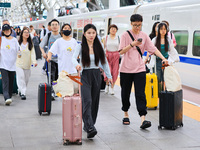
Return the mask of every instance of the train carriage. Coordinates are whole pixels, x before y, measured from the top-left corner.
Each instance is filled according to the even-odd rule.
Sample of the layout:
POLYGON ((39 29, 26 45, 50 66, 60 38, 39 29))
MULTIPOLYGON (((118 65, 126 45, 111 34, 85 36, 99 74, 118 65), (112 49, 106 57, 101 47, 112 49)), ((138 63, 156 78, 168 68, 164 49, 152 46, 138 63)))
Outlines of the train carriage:
MULTIPOLYGON (((83 32, 83 28, 85 24, 89 23, 93 23, 97 27, 98 33, 101 37, 105 36, 107 34, 108 26, 113 23, 117 25, 119 29, 117 33, 120 35, 127 30, 131 28, 130 21, 130 16, 134 13, 140 13, 143 17, 143 24, 142 29, 145 33, 149 34, 151 31, 153 23, 157 21, 167 20, 170 24, 170 30, 174 33, 177 43, 176 48, 179 54, 181 62, 176 64, 176 67, 181 77, 183 85, 185 85, 200 90, 200 33, 200 19, 197 14, 200 14, 200 0, 172 0, 174 1, 155 2, 142 5, 137 5, 125 7, 120 8, 112 10, 105 10, 80 14, 73 15, 69 16, 57 17, 60 22, 60 27, 65 23, 71 23, 73 30, 72 35, 76 40, 80 42, 83 32)), ((26 23, 26 26, 33 25, 37 29, 41 28, 43 24, 46 25, 49 23, 45 20, 26 23)))

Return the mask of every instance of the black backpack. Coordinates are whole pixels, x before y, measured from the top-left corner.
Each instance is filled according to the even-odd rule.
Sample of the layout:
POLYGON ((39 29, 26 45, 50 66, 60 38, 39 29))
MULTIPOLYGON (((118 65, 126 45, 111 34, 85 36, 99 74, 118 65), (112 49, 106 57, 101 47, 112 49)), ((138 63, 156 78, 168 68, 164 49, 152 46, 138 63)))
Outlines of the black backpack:
POLYGON ((46 34, 46 29, 44 29, 44 37, 46 34))

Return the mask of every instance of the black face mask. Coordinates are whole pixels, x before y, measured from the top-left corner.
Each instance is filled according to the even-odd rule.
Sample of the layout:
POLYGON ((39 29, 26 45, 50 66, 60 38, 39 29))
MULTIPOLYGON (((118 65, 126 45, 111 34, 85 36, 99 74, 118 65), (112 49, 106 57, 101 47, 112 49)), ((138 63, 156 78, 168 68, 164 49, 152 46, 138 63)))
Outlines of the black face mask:
POLYGON ((9 37, 11 34, 7 35, 4 36, 9 37))
POLYGON ((71 30, 64 30, 62 31, 65 36, 69 36, 71 34, 71 30))

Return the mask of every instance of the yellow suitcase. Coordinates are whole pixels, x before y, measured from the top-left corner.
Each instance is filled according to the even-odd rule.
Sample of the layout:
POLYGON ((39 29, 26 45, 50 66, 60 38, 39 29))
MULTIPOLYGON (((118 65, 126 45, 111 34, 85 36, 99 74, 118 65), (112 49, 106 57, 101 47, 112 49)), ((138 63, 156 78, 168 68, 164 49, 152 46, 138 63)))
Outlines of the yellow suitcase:
POLYGON ((157 76, 154 72, 153 74, 147 73, 146 76, 146 84, 145 91, 147 104, 146 107, 149 108, 153 108, 157 109, 159 99, 158 98, 158 83, 157 76))

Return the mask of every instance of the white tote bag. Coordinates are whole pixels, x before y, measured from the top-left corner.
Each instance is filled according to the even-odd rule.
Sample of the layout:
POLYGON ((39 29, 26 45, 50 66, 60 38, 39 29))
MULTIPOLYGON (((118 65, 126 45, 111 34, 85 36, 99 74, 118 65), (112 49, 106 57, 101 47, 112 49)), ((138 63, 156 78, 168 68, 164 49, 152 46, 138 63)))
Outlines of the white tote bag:
POLYGON ((164 79, 166 86, 167 91, 170 91, 175 92, 182 89, 181 80, 178 72, 175 68, 174 66, 167 66, 169 67, 165 67, 164 74, 164 79))

